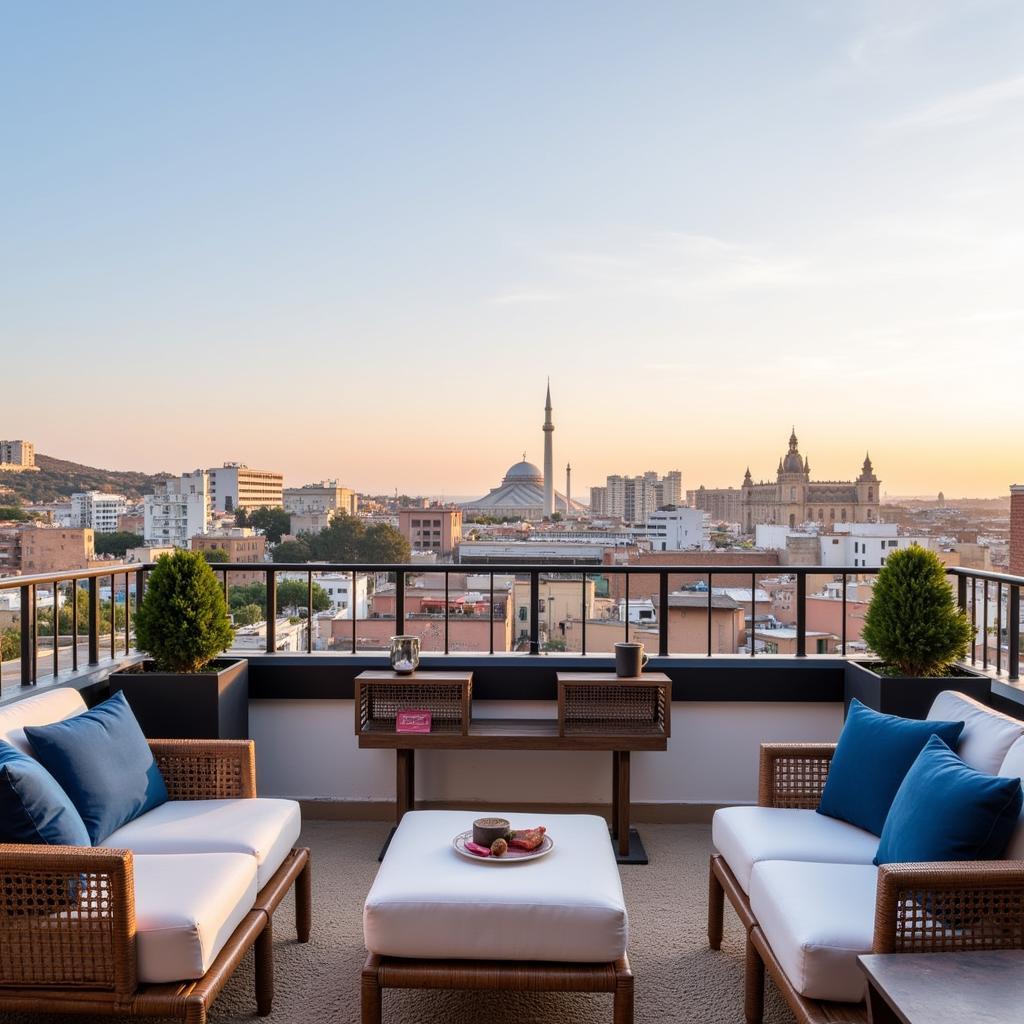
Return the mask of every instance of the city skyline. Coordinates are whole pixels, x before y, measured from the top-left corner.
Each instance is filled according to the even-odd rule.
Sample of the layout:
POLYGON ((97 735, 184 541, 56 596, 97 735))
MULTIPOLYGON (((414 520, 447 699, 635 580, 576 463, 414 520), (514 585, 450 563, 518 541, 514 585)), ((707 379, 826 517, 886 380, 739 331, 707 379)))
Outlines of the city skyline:
POLYGON ((9 58, 0 70, 7 146, 19 156, 0 165, 4 251, 0 435, 34 439, 40 452, 108 468, 180 472, 233 459, 280 469, 291 483, 339 476, 367 492, 482 493, 521 452, 542 461, 536 381, 551 374, 558 408, 556 467, 571 461, 578 495, 611 472, 682 469, 685 487, 739 485, 745 467, 767 479, 794 421, 819 477, 849 479, 870 449, 888 494, 1004 495, 1021 476, 1018 433, 1002 396, 1024 369, 1019 268, 1024 260, 1024 71, 1024 7, 999 1, 829 5, 807 2, 743 8, 653 3, 642 10, 586 3, 486 9, 467 3, 350 10, 330 3, 156 6, 51 4, 6 12, 9 58), (124 392, 95 414, 87 395, 99 384, 124 392))

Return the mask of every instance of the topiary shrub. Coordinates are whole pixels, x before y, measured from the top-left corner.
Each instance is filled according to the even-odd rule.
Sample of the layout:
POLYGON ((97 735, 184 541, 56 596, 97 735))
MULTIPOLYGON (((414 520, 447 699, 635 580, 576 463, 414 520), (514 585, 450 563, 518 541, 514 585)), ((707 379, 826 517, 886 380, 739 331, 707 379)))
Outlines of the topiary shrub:
POLYGON ((234 636, 221 586, 202 552, 179 550, 171 554, 161 556, 148 576, 144 597, 136 619, 136 638, 139 649, 151 655, 158 670, 180 673, 200 672, 230 645, 234 636))
POLYGON ((949 666, 968 654, 974 631, 966 614, 957 606, 942 563, 934 552, 916 545, 889 554, 877 577, 862 634, 869 647, 883 661, 882 674, 923 677, 948 675, 949 666))

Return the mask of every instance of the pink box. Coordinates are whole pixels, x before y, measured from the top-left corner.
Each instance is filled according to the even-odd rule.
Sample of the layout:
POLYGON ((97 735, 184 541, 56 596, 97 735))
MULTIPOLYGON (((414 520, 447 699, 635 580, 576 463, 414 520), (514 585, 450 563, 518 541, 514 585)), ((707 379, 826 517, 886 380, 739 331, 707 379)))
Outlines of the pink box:
POLYGON ((395 728, 397 733, 430 733, 432 725, 432 715, 429 710, 413 709, 406 709, 397 711, 395 728))

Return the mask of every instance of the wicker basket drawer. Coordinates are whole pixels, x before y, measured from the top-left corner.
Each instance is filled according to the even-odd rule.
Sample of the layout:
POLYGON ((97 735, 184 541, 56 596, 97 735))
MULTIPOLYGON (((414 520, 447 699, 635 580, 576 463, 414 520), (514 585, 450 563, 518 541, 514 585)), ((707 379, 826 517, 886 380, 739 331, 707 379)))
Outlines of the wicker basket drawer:
POLYGON ((559 733, 564 736, 594 735, 599 736, 668 736, 670 732, 671 686, 669 680, 623 680, 603 678, 590 681, 559 681, 559 733))
POLYGON ((470 723, 471 677, 468 672, 463 676, 450 676, 439 673, 417 673, 410 676, 400 676, 387 672, 364 672, 356 679, 355 700, 355 733, 394 733, 398 711, 406 710, 425 710, 431 713, 431 732, 467 735, 470 723))

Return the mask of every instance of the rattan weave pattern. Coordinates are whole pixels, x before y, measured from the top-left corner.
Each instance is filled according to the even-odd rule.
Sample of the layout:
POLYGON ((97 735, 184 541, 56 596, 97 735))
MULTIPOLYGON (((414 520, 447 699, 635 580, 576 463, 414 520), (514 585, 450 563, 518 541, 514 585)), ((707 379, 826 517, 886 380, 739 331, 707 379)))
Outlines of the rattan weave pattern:
POLYGON ((658 726, 664 724, 664 689, 659 686, 643 687, 588 684, 584 686, 566 686, 565 691, 565 702, 564 713, 566 726, 587 722, 609 723, 620 722, 624 724, 658 726))
POLYGON ((83 989, 125 994, 135 989, 134 928, 134 892, 131 867, 132 855, 127 851, 70 847, 57 850, 50 846, 0 845, 0 988, 36 986, 83 989))
POLYGON ((780 808, 815 809, 819 805, 835 749, 835 744, 785 743, 761 744, 759 787, 759 805, 780 808))
POLYGON ((360 718, 364 728, 377 723, 388 723, 393 728, 399 710, 417 709, 430 710, 434 725, 448 724, 461 727, 463 723, 463 686, 458 683, 403 682, 399 683, 375 682, 362 684, 360 718))
POLYGON ((150 746, 168 790, 169 800, 229 799, 256 797, 254 743, 247 740, 149 740, 150 746))
POLYGON ((874 952, 943 952, 1024 948, 1024 862, 1015 861, 884 865, 880 868, 876 904, 874 952))

